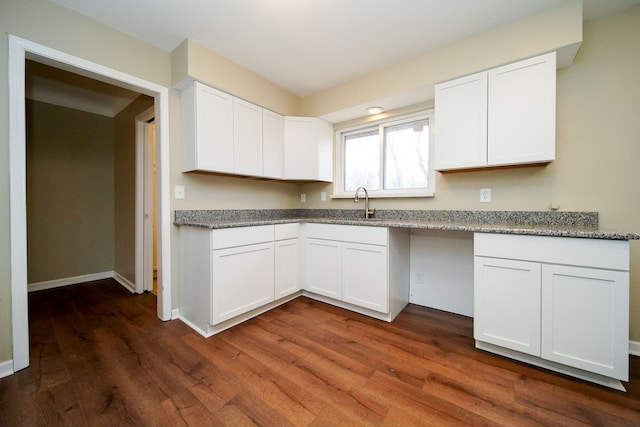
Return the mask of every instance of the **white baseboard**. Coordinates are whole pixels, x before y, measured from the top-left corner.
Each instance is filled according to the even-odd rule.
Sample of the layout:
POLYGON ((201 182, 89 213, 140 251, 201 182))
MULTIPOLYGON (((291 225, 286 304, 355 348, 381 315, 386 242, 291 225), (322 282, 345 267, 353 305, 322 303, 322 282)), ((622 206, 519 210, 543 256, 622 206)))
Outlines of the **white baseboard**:
POLYGON ((171 320, 174 320, 179 318, 180 316, 180 312, 179 308, 178 308, 171 310, 171 320))
POLYGON ((118 282, 119 284, 132 293, 135 293, 136 289, 135 284, 120 274, 114 271, 103 272, 90 274, 52 280, 28 284, 28 291, 30 292, 61 287, 83 283, 98 280, 112 278, 118 282))
POLYGON ((67 286, 91 281, 107 279, 113 277, 114 273, 113 271, 105 271, 107 272, 96 273, 52 280, 28 284, 28 292, 30 292, 67 286))
POLYGON ((640 356, 640 342, 636 341, 631 341, 630 339, 629 344, 629 354, 636 356, 640 356))
POLYGON ((116 272, 112 272, 112 278, 118 282, 119 284, 132 293, 136 293, 136 288, 135 284, 120 274, 116 272))
POLYGON ((14 373, 13 368, 13 360, 6 360, 8 361, 0 362, 0 378, 3 378, 11 375, 14 373))

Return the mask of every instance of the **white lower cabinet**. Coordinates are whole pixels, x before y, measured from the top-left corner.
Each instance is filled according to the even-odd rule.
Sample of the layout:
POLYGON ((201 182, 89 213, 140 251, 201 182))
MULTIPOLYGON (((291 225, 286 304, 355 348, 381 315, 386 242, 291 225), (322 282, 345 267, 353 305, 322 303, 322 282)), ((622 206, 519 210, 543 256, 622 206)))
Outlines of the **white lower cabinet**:
POLYGON ((214 250, 212 256, 212 271, 211 318, 210 323, 214 325, 266 304, 274 300, 274 242, 269 242, 224 249, 214 250))
POLYGON ((343 301, 367 308, 384 313, 388 313, 388 267, 387 246, 366 245, 346 242, 342 248, 342 269, 343 301))
POLYGON ((284 224, 210 230, 205 228, 183 227, 180 234, 181 248, 181 278, 180 319, 206 337, 250 318, 282 302, 300 290, 298 224, 284 224))
POLYGON ((629 243, 624 241, 488 234, 476 233, 474 239, 474 335, 477 347, 611 387, 624 390, 619 380, 628 381, 629 257, 629 243))
POLYGON ((540 292, 541 265, 538 263, 496 258, 492 258, 476 256, 474 268, 474 335, 475 339, 536 356, 540 356, 540 336, 541 322, 540 303, 541 299, 540 292))
POLYGON ((275 281, 274 287, 276 300, 300 291, 300 250, 299 235, 300 223, 292 223, 290 224, 279 224, 275 225, 275 245, 274 263, 275 269, 274 273, 275 281))
POLYGON ((589 268, 555 265, 542 265, 542 357, 549 360, 622 380, 628 380, 628 314, 629 292, 627 272, 589 268))
POLYGON ((305 254, 306 264, 306 284, 305 289, 318 294, 333 298, 342 299, 341 260, 341 243, 336 241, 318 239, 307 237, 305 254))
POLYGON ((323 296, 328 298, 317 298, 327 302, 353 309, 381 319, 390 321, 406 306, 409 296, 409 230, 374 227, 308 223, 306 227, 305 260, 305 289, 311 297, 323 296))

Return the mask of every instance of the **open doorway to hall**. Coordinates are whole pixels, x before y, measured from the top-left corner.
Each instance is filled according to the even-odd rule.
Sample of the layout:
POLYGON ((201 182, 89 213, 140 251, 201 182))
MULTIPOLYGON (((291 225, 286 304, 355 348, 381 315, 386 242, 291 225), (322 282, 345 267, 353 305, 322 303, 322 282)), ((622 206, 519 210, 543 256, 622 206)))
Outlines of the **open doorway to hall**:
MULTIPOLYGON (((157 121, 158 207, 158 292, 156 302, 157 316, 162 320, 170 320, 174 315, 171 305, 171 247, 170 243, 171 217, 169 198, 169 116, 169 89, 161 85, 88 60, 8 34, 9 58, 8 64, 9 90, 9 209, 11 226, 9 235, 11 256, 10 266, 11 298, 11 327, 13 373, 29 366, 28 272, 27 225, 27 152, 26 93, 26 61, 30 60, 92 79, 152 97, 157 121)), ((115 270, 112 277, 118 277, 115 270)))
MULTIPOLYGON (((27 184, 27 274, 29 291, 75 284, 112 277, 132 293, 151 288, 153 281, 147 286, 139 284, 136 275, 138 260, 136 256, 137 222, 137 198, 140 191, 137 182, 137 117, 146 110, 153 113, 154 98, 28 59, 25 64, 27 184)), ((142 154, 152 156, 143 146, 142 154)), ((143 185, 152 184, 144 180, 143 185)))

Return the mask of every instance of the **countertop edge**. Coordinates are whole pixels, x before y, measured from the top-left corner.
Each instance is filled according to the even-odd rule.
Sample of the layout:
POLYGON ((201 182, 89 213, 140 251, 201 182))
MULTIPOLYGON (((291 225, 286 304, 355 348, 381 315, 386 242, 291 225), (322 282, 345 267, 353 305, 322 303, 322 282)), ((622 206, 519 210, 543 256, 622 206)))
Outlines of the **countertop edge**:
POLYGON ((640 240, 640 234, 608 231, 596 229, 564 227, 560 226, 549 228, 533 226, 529 228, 520 225, 474 224, 455 222, 444 222, 421 220, 366 219, 322 218, 273 218, 225 220, 207 222, 187 221, 174 221, 175 226, 188 226, 212 229, 222 229, 253 226, 282 224, 299 222, 329 224, 416 229, 451 231, 478 232, 487 233, 524 235, 580 238, 610 240, 640 240))

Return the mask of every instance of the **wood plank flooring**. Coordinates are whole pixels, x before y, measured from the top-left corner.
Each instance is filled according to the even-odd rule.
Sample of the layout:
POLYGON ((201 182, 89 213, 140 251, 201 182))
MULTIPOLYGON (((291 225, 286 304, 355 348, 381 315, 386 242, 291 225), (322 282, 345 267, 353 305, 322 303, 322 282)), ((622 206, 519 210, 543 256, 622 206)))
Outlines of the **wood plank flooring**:
POLYGON ((0 380, 0 426, 254 426, 344 426, 367 425, 404 426, 420 425, 525 426, 533 425, 564 426, 594 425, 609 426, 640 425, 640 358, 631 357, 631 380, 626 394, 476 350, 473 345, 471 319, 413 305, 408 306, 391 325, 302 297, 206 340, 178 321, 162 322, 155 315, 155 295, 131 295, 111 279, 30 294, 31 367, 0 380))

